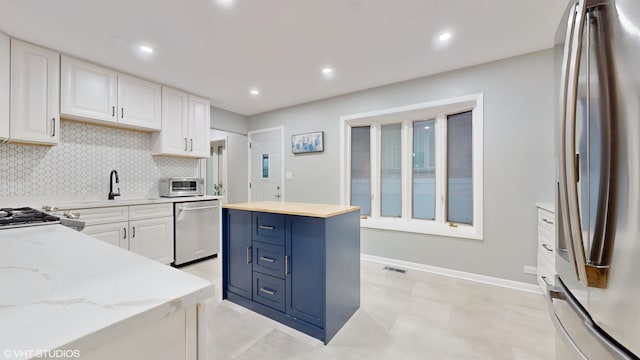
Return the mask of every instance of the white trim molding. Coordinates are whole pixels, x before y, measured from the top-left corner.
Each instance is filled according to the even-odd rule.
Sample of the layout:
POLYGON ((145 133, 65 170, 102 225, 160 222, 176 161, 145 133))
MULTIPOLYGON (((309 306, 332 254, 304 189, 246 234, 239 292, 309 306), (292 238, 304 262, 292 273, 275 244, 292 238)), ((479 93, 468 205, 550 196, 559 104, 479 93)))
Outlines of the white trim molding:
POLYGON ((532 284, 472 273, 455 270, 433 266, 394 259, 365 254, 361 254, 361 260, 400 267, 439 275, 491 285, 542 295, 540 287, 536 284, 532 284))

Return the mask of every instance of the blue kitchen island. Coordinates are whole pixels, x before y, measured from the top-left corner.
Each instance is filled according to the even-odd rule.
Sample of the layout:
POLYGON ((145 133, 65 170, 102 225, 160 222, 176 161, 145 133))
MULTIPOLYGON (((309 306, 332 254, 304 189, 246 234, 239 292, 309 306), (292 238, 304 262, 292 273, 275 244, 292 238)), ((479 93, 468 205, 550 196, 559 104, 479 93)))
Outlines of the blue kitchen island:
POLYGON ((223 206, 223 298, 245 307, 328 343, 360 306, 360 240, 359 207, 317 204, 282 202, 252 202, 239 204, 228 204, 223 206))

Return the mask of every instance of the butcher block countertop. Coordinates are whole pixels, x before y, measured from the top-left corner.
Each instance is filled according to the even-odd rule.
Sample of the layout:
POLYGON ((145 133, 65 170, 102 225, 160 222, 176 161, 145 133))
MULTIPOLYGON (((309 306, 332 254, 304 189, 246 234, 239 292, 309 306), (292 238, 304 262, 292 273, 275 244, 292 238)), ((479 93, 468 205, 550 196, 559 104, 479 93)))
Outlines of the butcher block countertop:
POLYGON ((229 204, 224 205, 223 208, 231 209, 252 211, 274 213, 291 215, 308 216, 312 217, 327 218, 354 211, 359 211, 360 206, 320 204, 289 202, 265 201, 229 204))

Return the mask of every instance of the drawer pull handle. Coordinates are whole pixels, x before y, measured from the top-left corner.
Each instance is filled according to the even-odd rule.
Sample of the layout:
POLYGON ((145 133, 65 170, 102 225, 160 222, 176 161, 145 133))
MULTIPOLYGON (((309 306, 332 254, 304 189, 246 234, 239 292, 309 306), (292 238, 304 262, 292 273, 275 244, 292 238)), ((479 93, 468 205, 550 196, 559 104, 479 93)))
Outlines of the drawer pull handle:
POLYGON ((285 257, 285 275, 288 275, 289 273, 289 257, 287 254, 285 257))
POLYGON ((274 230, 274 226, 260 225, 259 228, 265 230, 274 230))
POLYGON ((266 288, 262 287, 264 288, 260 288, 260 291, 269 295, 272 296, 276 294, 276 291, 271 289, 266 288))
POLYGON ((273 258, 261 256, 260 259, 261 260, 271 263, 273 263, 277 260, 274 258, 273 258))
POLYGON ((246 258, 247 264, 250 264, 251 262, 251 254, 252 248, 251 246, 247 246, 246 249, 246 258))
POLYGON ((546 249, 547 251, 552 252, 553 252, 553 248, 552 250, 547 244, 542 244, 542 247, 546 249))
POLYGON ((542 221, 548 224, 552 225, 554 224, 553 221, 551 221, 545 218, 543 218, 542 221))

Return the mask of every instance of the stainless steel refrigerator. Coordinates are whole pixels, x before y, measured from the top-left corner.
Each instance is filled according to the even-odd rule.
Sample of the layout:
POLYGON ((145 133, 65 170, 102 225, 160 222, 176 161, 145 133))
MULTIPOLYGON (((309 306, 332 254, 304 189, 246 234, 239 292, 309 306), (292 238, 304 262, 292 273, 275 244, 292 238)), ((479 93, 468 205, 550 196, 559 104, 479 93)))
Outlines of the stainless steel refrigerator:
POLYGON ((559 91, 556 95, 557 130, 557 229, 556 278, 548 280, 548 300, 551 316, 557 328, 556 359, 637 359, 640 354, 640 0, 615 0, 585 1, 571 1, 556 34, 556 72, 559 91))

